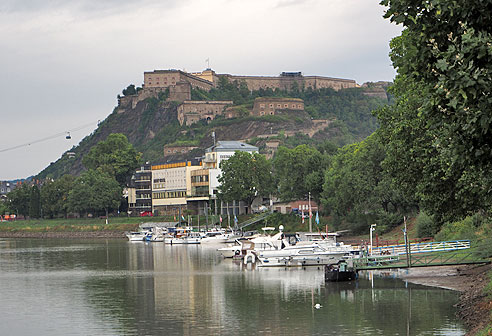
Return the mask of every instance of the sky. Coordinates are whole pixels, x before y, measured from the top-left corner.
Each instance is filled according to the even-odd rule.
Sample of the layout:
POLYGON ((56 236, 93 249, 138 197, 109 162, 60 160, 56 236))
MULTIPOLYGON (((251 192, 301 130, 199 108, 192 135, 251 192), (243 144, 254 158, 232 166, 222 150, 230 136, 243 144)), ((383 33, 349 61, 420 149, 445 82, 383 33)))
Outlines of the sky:
POLYGON ((104 120, 117 104, 117 95, 130 84, 142 85, 144 72, 159 69, 179 69, 191 72, 204 70, 208 65, 218 73, 241 75, 278 75, 283 71, 300 71, 304 74, 354 79, 359 83, 382 80, 390 81, 396 76, 389 57, 389 40, 401 33, 401 28, 383 18, 385 8, 379 5, 379 0, 82 0, 1 0, 0 6, 0 181, 24 178, 37 174, 96 129, 98 120, 104 120), (65 139, 68 131, 72 139, 65 139))

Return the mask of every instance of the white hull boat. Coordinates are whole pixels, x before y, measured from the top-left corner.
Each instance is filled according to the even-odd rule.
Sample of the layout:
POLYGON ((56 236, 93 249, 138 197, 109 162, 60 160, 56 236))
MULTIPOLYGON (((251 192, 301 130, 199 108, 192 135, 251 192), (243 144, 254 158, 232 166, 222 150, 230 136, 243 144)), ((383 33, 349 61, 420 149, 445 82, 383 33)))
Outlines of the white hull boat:
POLYGON ((318 244, 309 244, 311 245, 289 246, 279 250, 265 251, 260 251, 256 253, 257 258, 259 262, 259 266, 266 267, 280 266, 284 267, 299 266, 311 266, 336 264, 343 259, 349 253, 343 249, 333 249, 333 250, 323 247, 318 244))
POLYGON ((126 235, 130 242, 131 241, 144 241, 145 238, 147 233, 145 232, 130 232, 126 234, 126 235))

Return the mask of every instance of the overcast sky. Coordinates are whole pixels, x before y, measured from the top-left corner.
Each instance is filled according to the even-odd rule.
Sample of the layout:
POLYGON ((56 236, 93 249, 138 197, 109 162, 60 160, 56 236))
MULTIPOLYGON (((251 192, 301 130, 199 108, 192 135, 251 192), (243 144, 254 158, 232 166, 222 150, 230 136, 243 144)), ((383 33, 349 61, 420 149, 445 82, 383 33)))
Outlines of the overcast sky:
POLYGON ((379 5, 379 0, 111 0, 1 0, 0 5, 0 124, 0 180, 7 180, 35 175, 95 129, 98 121, 106 118, 117 103, 116 95, 129 84, 142 85, 144 71, 174 68, 189 71, 200 71, 207 67, 205 60, 210 58, 210 65, 216 72, 240 75, 277 75, 283 71, 301 71, 306 75, 318 75, 354 79, 361 84, 367 81, 392 80, 395 74, 388 56, 390 39, 400 34, 401 28, 381 18, 385 9, 379 5), (66 131, 71 131, 72 140, 65 140, 66 131), (28 143, 33 144, 12 150, 5 150, 28 143), (50 138, 40 143, 36 140, 50 138))

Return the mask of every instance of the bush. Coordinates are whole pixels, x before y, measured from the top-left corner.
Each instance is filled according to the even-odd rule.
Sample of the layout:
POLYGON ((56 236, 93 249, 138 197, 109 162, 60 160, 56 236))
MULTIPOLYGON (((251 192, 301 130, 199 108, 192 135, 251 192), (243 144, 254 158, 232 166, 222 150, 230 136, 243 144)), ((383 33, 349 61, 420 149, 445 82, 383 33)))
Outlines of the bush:
POLYGON ((422 238, 427 237, 432 237, 437 233, 439 229, 438 224, 434 221, 432 217, 428 215, 424 212, 420 212, 416 219, 417 231, 417 233, 418 237, 422 238))
POLYGON ((474 224, 474 220, 473 217, 468 217, 464 219, 465 220, 449 223, 444 224, 438 234, 436 234, 435 238, 440 241, 447 240, 473 239, 477 238, 476 233, 476 228, 474 224))

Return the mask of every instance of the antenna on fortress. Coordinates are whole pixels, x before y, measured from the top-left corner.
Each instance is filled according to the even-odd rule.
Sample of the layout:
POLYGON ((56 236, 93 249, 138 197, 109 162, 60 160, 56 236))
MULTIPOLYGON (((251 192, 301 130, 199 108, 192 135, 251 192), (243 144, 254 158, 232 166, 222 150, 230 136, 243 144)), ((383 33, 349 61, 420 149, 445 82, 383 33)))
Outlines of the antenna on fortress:
POLYGON ((205 61, 207 64, 207 69, 210 69, 210 60, 208 57, 205 61))

